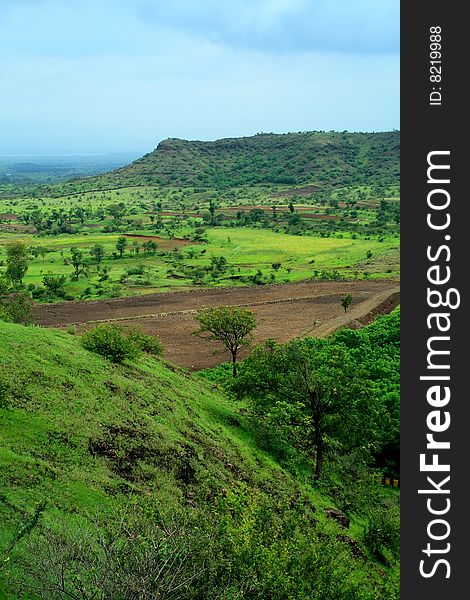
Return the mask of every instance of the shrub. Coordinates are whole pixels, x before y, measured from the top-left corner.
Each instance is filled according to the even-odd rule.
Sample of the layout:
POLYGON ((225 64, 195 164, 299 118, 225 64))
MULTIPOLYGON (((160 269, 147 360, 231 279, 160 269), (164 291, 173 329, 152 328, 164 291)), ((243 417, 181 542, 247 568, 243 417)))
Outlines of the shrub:
POLYGON ((382 507, 371 510, 368 519, 368 525, 365 532, 364 541, 369 550, 380 560, 385 563, 389 562, 390 558, 398 558, 400 550, 400 530, 398 506, 382 506, 382 507))
POLYGON ((13 323, 28 325, 33 322, 33 316, 32 311, 33 303, 29 295, 23 292, 16 292, 4 296, 0 296, 0 320, 13 323))
POLYGON ((127 335, 129 340, 135 344, 140 350, 148 354, 156 356, 161 356, 163 353, 163 346, 161 342, 157 337, 147 334, 136 328, 132 328, 127 331, 127 335))
POLYGON ((131 359, 136 357, 140 350, 136 343, 125 334, 125 330, 121 327, 111 324, 100 324, 95 328, 88 331, 82 336, 81 341, 83 347, 104 357, 115 363, 120 363, 127 359, 131 359))
POLYGON ((42 280, 43 284, 47 291, 54 295, 60 295, 63 293, 63 289, 66 283, 66 276, 62 274, 56 274, 49 272, 44 275, 42 280))
POLYGON ((144 275, 145 273, 145 268, 141 265, 140 265, 133 267, 129 267, 126 271, 127 275, 131 276, 134 275, 144 275))

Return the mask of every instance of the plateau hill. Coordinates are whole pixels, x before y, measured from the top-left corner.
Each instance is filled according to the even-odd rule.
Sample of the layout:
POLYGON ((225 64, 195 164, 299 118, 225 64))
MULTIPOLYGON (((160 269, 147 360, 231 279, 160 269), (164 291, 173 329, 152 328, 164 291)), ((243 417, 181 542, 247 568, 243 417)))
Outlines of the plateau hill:
MULTIPOLYGON (((230 138, 213 141, 189 141, 173 138, 162 141, 155 150, 129 165, 106 174, 73 181, 60 187, 61 193, 149 185, 187 187, 229 187, 245 185, 299 185, 312 184, 324 187, 354 185, 395 185, 399 183, 399 151, 400 135, 398 131, 373 133, 325 132, 308 132, 281 134, 259 134, 250 137, 230 138)), ((58 188, 54 187, 49 190, 56 193, 58 188)))

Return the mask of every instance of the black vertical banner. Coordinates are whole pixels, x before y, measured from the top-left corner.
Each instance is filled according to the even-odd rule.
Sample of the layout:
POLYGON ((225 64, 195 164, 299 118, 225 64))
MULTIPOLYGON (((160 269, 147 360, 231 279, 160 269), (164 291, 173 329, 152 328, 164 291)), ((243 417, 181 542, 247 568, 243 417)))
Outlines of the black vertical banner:
POLYGON ((401 3, 401 162, 402 284, 402 457, 401 461, 402 523, 401 599, 405 600, 470 598, 470 567, 468 563, 470 535, 469 499, 470 493, 470 400, 466 385, 470 374, 468 295, 468 262, 470 258, 469 195, 464 182, 470 173, 470 158, 467 111, 463 106, 469 70, 466 66, 465 42, 468 38, 462 3, 430 1, 423 3, 401 3))

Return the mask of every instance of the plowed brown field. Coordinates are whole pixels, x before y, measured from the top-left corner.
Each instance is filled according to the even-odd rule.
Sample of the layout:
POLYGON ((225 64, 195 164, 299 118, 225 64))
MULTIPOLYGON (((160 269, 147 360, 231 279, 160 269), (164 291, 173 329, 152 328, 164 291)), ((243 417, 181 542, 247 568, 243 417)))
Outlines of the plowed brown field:
POLYGON ((74 323, 86 327, 100 321, 116 321, 125 325, 137 325, 145 331, 159 336, 165 347, 165 358, 177 364, 193 370, 211 366, 228 359, 228 355, 219 344, 206 342, 190 334, 197 327, 193 315, 203 307, 225 305, 246 306, 256 314, 255 343, 271 338, 282 342, 305 335, 324 336, 346 325, 359 326, 371 320, 378 314, 391 311, 399 302, 399 282, 395 280, 362 280, 358 281, 330 281, 304 282, 292 284, 236 288, 220 288, 158 294, 99 301, 71 302, 49 305, 37 305, 35 309, 36 322, 43 326, 63 327, 74 323), (340 304, 341 296, 352 293, 353 302, 346 314, 340 304))

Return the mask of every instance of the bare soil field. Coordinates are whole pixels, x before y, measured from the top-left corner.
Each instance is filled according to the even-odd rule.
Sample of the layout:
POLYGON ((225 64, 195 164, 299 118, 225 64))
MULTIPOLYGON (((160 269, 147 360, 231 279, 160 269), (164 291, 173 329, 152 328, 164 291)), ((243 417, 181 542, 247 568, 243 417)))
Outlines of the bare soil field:
POLYGON ((71 302, 49 305, 36 305, 35 310, 35 322, 42 326, 63 327, 74 324, 87 329, 98 322, 115 321, 123 325, 134 325, 149 333, 160 336, 165 348, 165 358, 174 363, 192 370, 196 370, 212 366, 229 359, 228 355, 219 344, 203 340, 191 334, 196 328, 194 314, 203 307, 224 305, 245 306, 255 313, 257 322, 255 333, 255 343, 271 338, 283 342, 302 336, 324 336, 344 326, 358 327, 372 320, 379 314, 390 312, 399 302, 399 282, 395 280, 362 280, 358 281, 324 281, 237 288, 220 288, 146 295, 137 297, 97 301, 71 302), (351 292, 353 302, 346 314, 340 303, 341 296, 351 292))
POLYGON ((188 245, 193 245, 201 243, 184 238, 179 238, 175 237, 170 240, 160 236, 144 235, 131 234, 125 233, 121 236, 138 240, 145 242, 146 241, 154 241, 159 245, 163 247, 169 248, 173 248, 171 249, 184 247, 188 245))

